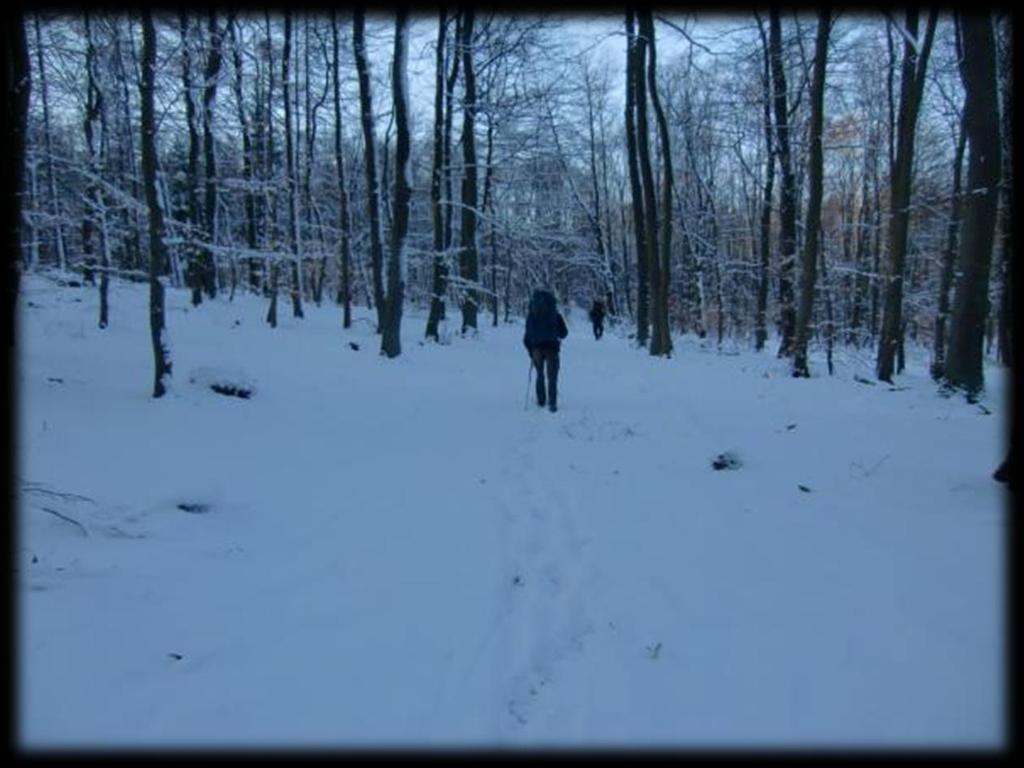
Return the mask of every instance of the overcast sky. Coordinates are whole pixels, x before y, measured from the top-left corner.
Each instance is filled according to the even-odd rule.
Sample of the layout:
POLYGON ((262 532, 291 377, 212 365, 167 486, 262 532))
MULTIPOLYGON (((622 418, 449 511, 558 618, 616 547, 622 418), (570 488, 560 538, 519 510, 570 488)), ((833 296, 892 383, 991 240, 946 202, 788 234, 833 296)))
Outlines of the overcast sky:
MULTIPOLYGON (((625 75, 625 47, 624 12, 574 13, 561 13, 551 16, 562 29, 566 46, 581 54, 587 54, 596 62, 607 59, 625 75)), ((413 15, 410 26, 409 73, 411 97, 415 105, 415 120, 432 120, 434 89, 434 45, 437 33, 437 15, 418 13, 413 15)), ((686 27, 697 46, 697 56, 706 57, 704 49, 721 50, 731 46, 737 31, 754 23, 750 16, 703 14, 697 19, 692 15, 670 14, 664 15, 680 27, 686 27)), ((690 44, 682 34, 665 23, 656 22, 658 62, 666 64, 689 50, 690 44)), ((369 17, 377 28, 369 33, 378 46, 387 47, 372 58, 375 63, 387 61, 393 39, 393 20, 386 14, 375 14, 369 17)), ((613 84, 613 99, 624 105, 624 79, 613 84)))

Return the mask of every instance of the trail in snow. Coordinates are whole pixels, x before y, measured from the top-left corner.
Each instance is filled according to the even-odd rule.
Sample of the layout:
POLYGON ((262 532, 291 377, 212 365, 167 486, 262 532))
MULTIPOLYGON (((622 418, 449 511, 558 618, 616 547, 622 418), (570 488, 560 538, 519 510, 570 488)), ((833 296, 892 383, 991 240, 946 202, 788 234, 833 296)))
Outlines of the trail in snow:
MULTIPOLYGON (((532 448, 540 430, 532 428, 518 445, 510 465, 516 468, 508 478, 509 498, 505 503, 507 525, 503 536, 508 542, 506 579, 511 572, 513 629, 510 633, 507 653, 508 673, 501 686, 503 710, 499 724, 499 740, 517 740, 538 732, 538 728, 572 737, 576 723, 561 722, 568 713, 553 711, 547 704, 547 692, 560 684, 561 663, 568 656, 585 653, 585 640, 595 630, 587 601, 585 550, 587 541, 579 535, 580 511, 573 493, 551 475, 552 456, 544 454, 534 457, 532 448)), ((573 716, 585 717, 585 700, 573 716)), ((535 425, 550 429, 554 424, 535 425)))

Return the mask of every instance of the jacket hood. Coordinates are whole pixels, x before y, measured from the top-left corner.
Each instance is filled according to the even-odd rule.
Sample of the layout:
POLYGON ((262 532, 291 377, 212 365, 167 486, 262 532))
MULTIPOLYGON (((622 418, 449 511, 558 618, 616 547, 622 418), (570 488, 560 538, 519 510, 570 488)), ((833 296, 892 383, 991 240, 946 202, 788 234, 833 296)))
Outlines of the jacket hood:
POLYGON ((533 312, 541 311, 550 312, 556 311, 557 303, 554 294, 545 289, 535 289, 532 295, 530 303, 530 311, 533 312))

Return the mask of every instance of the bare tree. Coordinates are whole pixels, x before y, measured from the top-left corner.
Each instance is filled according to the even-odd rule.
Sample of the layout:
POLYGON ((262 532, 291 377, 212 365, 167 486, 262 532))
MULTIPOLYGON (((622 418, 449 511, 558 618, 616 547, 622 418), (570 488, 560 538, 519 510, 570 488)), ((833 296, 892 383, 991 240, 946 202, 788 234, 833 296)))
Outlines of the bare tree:
POLYGON ((349 194, 345 174, 340 88, 340 49, 336 13, 332 9, 331 18, 333 49, 333 77, 335 125, 334 141, 339 193, 339 215, 340 249, 339 280, 338 296, 343 308, 343 328, 351 328, 351 214, 349 208, 349 194))
POLYGON ((1000 361, 1007 366, 1014 366, 1013 323, 1014 310, 1013 293, 1013 220, 1014 204, 1012 151, 1013 147, 1013 96, 1014 74, 1013 70, 1014 32, 1012 17, 1004 17, 1001 25, 1003 44, 1000 49, 999 64, 1002 94, 1001 127, 1003 143, 1002 186, 1002 201, 1000 217, 1000 298, 998 310, 998 352, 1000 361))
MULTIPOLYGON (((662 193, 661 229, 657 237, 658 249, 650 249, 650 270, 653 299, 652 306, 652 331, 650 354, 658 356, 670 356, 672 349, 668 315, 668 287, 670 282, 672 179, 671 149, 667 123, 658 95, 656 77, 656 47, 652 12, 647 10, 639 14, 641 35, 646 39, 648 50, 647 85, 658 128, 659 144, 663 174, 662 193)), ((650 200, 652 209, 656 201, 652 193, 650 200)), ((649 213, 648 224, 654 226, 649 213)), ((642 138, 641 147, 646 142, 642 138)))
POLYGON ((198 168, 200 148, 200 137, 196 120, 196 110, 191 70, 190 39, 188 17, 183 9, 179 14, 179 23, 182 45, 182 70, 183 90, 189 139, 189 151, 186 184, 188 224, 193 228, 188 234, 186 280, 191 289, 191 303, 197 307, 202 301, 202 256, 194 242, 200 221, 198 168))
POLYGON ((222 47, 223 31, 217 26, 215 13, 210 11, 208 17, 209 48, 204 72, 202 120, 203 124, 203 146, 205 177, 204 192, 204 214, 203 218, 205 245, 202 263, 202 279, 204 290, 211 299, 217 296, 217 278, 216 259, 213 247, 217 237, 217 201, 218 193, 216 159, 214 148, 214 133, 213 124, 217 90, 217 83, 222 61, 222 47))
POLYGON ((381 352, 391 359, 401 354, 400 333, 404 287, 405 255, 404 251, 409 222, 409 211, 411 194, 410 125, 408 98, 407 65, 407 34, 408 12, 402 8, 396 14, 394 52, 392 71, 392 86, 397 134, 394 191, 394 216, 387 272, 387 292, 381 352))
POLYGON ((889 238, 889 260, 882 328, 875 370, 880 381, 891 382, 896 363, 896 357, 902 336, 903 320, 903 287, 910 217, 909 210, 912 194, 912 174, 917 120, 924 86, 926 68, 933 41, 938 12, 934 9, 929 15, 923 41, 918 40, 918 11, 910 8, 906 15, 904 52, 901 78, 898 135, 894 165, 892 169, 889 238))
POLYGON ((984 388, 983 361, 984 326, 988 310, 988 286, 997 210, 1001 164, 1001 150, 994 40, 991 15, 986 12, 959 15, 963 37, 963 56, 960 64, 965 92, 965 126, 970 147, 967 180, 968 197, 965 204, 957 266, 957 275, 950 332, 949 353, 944 380, 950 387, 962 389, 972 401, 984 388))
POLYGON ((360 8, 353 11, 353 44, 359 84, 361 119, 365 149, 365 168, 369 218, 371 265, 373 284, 373 295, 377 313, 377 330, 382 333, 385 319, 382 273, 383 252, 380 213, 380 192, 377 174, 372 97, 365 43, 365 11, 360 8))
POLYGON ((933 346, 933 358, 930 368, 931 377, 938 382, 944 378, 948 335, 947 331, 950 309, 950 292, 952 287, 962 204, 961 183, 963 159, 966 145, 967 133, 964 121, 967 112, 962 111, 953 165, 953 182, 951 208, 947 233, 947 242, 943 255, 935 319, 933 346))
POLYGON ((57 256, 57 263, 60 270, 64 271, 67 267, 66 245, 63 230, 61 225, 62 217, 57 189, 53 152, 48 85, 43 53, 44 49, 41 33, 40 16, 37 12, 34 17, 37 61, 39 76, 40 93, 43 112, 43 124, 47 173, 54 230, 54 249, 57 256))
POLYGON ((627 49, 625 127, 637 264, 637 324, 636 341, 639 346, 646 346, 649 327, 649 267, 646 224, 647 218, 643 188, 640 179, 638 136, 638 104, 646 99, 642 70, 644 53, 640 41, 635 32, 634 12, 630 10, 626 14, 627 49))
POLYGON ((143 12, 143 43, 141 93, 142 170, 149 217, 150 258, 149 263, 150 308, 150 327, 155 366, 153 397, 160 398, 166 393, 166 382, 172 371, 171 359, 165 336, 164 287, 159 274, 165 257, 163 212, 158 197, 154 89, 156 52, 156 34, 152 14, 147 7, 143 12))
POLYGON ((476 156, 475 121, 476 109, 476 85, 473 58, 473 44, 474 10, 465 10, 463 14, 460 45, 460 51, 463 61, 464 88, 462 140, 463 154, 463 176, 461 192, 460 265, 460 277, 464 284, 464 295, 462 305, 462 334, 468 329, 476 329, 478 304, 476 285, 478 281, 477 226, 477 188, 478 172, 476 156))
MULTIPOLYGON (((652 298, 658 285, 656 273, 658 255, 657 222, 657 205, 648 138, 649 133, 647 115, 647 87, 645 75, 649 36, 644 34, 642 17, 640 18, 641 31, 637 38, 633 70, 636 126, 637 165, 642 189, 643 213, 644 251, 638 255, 638 263, 642 258, 646 267, 648 293, 652 298)), ((645 300, 643 334, 638 333, 637 342, 643 345, 647 344, 648 318, 652 302, 645 300)))
POLYGON ((305 163, 303 177, 303 204, 306 226, 315 237, 314 246, 317 255, 308 259, 311 272, 308 282, 313 301, 319 306, 322 300, 328 262, 326 236, 323 221, 321 196, 314 193, 314 172, 316 165, 317 132, 319 125, 318 113, 327 99, 329 88, 329 75, 327 71, 330 65, 325 44, 318 21, 307 16, 304 21, 305 110, 305 163), (317 68, 311 55, 315 46, 312 37, 320 49, 325 72, 319 94, 313 89, 317 79, 317 68))
POLYGON ((3 267, 4 282, 3 337, 8 349, 14 349, 17 339, 17 300, 20 284, 20 267, 18 257, 21 251, 20 234, 25 169, 26 131, 31 89, 30 63, 23 16, 18 12, 8 12, 3 20, 3 50, 2 83, 5 102, 5 137, 7 144, 3 157, 3 174, 14 202, 5 206, 6 218, 4 230, 8 256, 3 267))
POLYGON ((815 48, 814 70, 811 91, 811 121, 809 171, 810 183, 808 209, 806 220, 806 235, 803 248, 802 276, 793 347, 793 363, 792 372, 794 377, 809 377, 810 373, 807 360, 807 352, 810 318, 814 299, 823 188, 823 152, 822 143, 825 77, 830 25, 830 12, 822 9, 819 13, 817 40, 815 48))
MULTIPOLYGON (((447 46, 447 35, 448 19, 446 9, 442 8, 439 12, 435 60, 435 92, 432 165, 430 193, 434 251, 430 309, 425 334, 428 339, 439 340, 439 324, 445 312, 444 294, 447 288, 447 264, 445 228, 442 206, 443 177, 447 172, 445 165, 445 54, 447 46)), ((453 67, 459 66, 457 55, 453 67)), ((450 127, 450 116, 447 121, 450 127)))
POLYGON ((298 194, 296 178, 295 153, 292 130, 292 110, 289 96, 290 88, 290 67, 292 32, 292 15, 290 11, 285 11, 284 46, 282 57, 282 84, 285 120, 284 128, 286 147, 286 180, 288 199, 288 239, 291 256, 291 270, 290 291, 294 317, 303 318, 301 290, 302 286, 299 264, 301 260, 301 251, 298 218, 298 194))
MULTIPOLYGON (((615 288, 612 276, 612 267, 610 235, 610 228, 602 225, 602 196, 597 155, 598 148, 595 109, 596 100, 594 76, 589 66, 584 63, 584 89, 587 105, 587 118, 589 161, 593 213, 590 217, 596 240, 598 258, 601 262, 603 291, 610 316, 616 315, 615 302, 615 288)), ((602 141, 601 152, 604 167, 606 171, 606 148, 602 141)), ((610 207, 606 199, 603 207, 610 207)))
POLYGON ((109 290, 109 276, 108 241, 105 224, 105 207, 99 181, 101 170, 100 150, 104 137, 96 137, 97 129, 102 130, 103 95, 99 86, 96 60, 97 56, 92 31, 91 15, 86 10, 84 17, 86 36, 86 112, 83 124, 88 155, 88 170, 89 180, 85 194, 87 207, 82 223, 82 248, 87 267, 95 263, 95 236, 102 237, 99 250, 101 267, 99 293, 100 301, 98 327, 102 329, 107 327, 109 318, 108 294, 109 290))
POLYGON ((763 91, 763 119, 766 151, 765 174, 760 221, 760 238, 759 243, 760 265, 755 326, 755 349, 759 351, 763 349, 767 339, 767 303, 770 279, 771 229, 771 214, 775 172, 775 152, 772 137, 771 104, 771 60, 768 43, 761 18, 757 15, 758 28, 762 43, 763 53, 762 87, 763 91))
MULTIPOLYGON (((264 169, 265 180, 275 176, 274 160, 275 153, 274 146, 273 111, 274 75, 275 69, 273 51, 273 38, 269 11, 265 11, 264 17, 266 36, 265 49, 268 63, 267 72, 267 97, 265 115, 266 151, 264 169)), ((274 329, 277 325, 278 288, 280 268, 277 256, 269 258, 269 278, 267 287, 270 297, 266 322, 274 329)), ((265 208, 267 215, 266 236, 274 247, 277 243, 277 228, 276 219, 278 195, 270 191, 271 185, 265 184, 268 197, 265 208)))
MULTIPOLYGON (((234 90, 239 124, 242 134, 242 169, 245 186, 244 200, 246 245, 251 252, 258 248, 257 223, 257 198, 253 190, 255 159, 255 152, 249 118, 246 111, 243 88, 243 53, 237 21, 232 16, 227 25, 231 38, 234 69, 234 90)), ((256 290, 258 282, 257 260, 251 256, 247 259, 249 266, 249 284, 251 290, 256 290)))
POLYGON ((773 6, 770 12, 770 37, 772 76, 774 91, 774 100, 776 143, 782 178, 779 214, 781 227, 780 244, 779 295, 781 341, 777 356, 786 357, 791 355, 796 320, 794 304, 793 275, 796 258, 796 213, 797 203, 796 182, 792 168, 790 137, 790 115, 787 103, 787 89, 782 51, 781 21, 778 8, 773 6))

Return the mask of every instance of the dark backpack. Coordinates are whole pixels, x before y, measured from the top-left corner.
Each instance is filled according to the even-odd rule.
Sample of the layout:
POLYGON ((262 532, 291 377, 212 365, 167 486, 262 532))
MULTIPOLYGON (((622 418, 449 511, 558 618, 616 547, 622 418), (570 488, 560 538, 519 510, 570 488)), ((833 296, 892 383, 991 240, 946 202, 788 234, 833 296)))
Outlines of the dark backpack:
POLYGON ((555 297, 551 292, 544 290, 535 290, 530 301, 524 341, 529 348, 541 344, 557 343, 566 335, 561 332, 564 327, 564 323, 560 323, 555 297))

